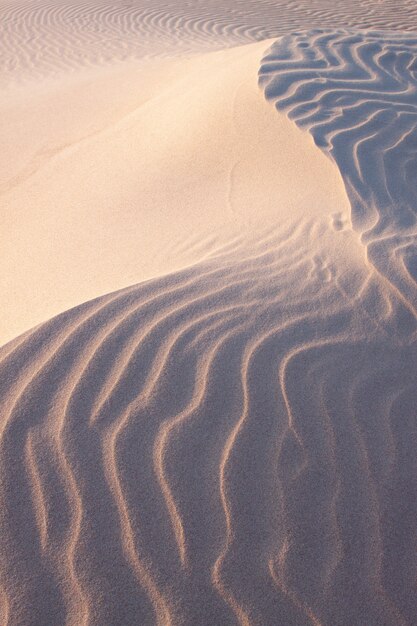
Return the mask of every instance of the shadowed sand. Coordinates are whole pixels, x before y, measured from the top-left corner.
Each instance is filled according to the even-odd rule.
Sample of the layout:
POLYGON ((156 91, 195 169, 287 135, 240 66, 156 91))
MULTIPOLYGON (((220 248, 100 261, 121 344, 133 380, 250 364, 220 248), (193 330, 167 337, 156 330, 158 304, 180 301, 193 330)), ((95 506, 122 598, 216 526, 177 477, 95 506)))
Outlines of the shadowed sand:
POLYGON ((2 342, 0 360, 0 622, 6 626, 125 626, 129 625, 188 626, 414 626, 417 613, 417 511, 416 184, 417 36, 387 29, 412 27, 415 3, 358 1, 336 6, 315 2, 236 2, 227 16, 224 3, 166 4, 151 10, 140 6, 19 4, 7 8, 5 95, 0 105, 7 123, 2 128, 6 148, 0 167, 4 247, 2 342), (13 66, 21 84, 8 84, 13 66), (359 30, 370 22, 386 31, 359 30), (253 42, 286 32, 280 40, 253 42))
MULTIPOLYGON (((416 279, 417 189, 415 174, 417 167, 417 36, 412 34, 384 32, 330 31, 318 30, 283 38, 271 48, 260 69, 260 81, 268 98, 273 100, 279 110, 286 110, 290 118, 313 135, 316 144, 336 162, 343 177, 351 204, 351 216, 354 229, 360 232, 370 261, 395 291, 415 319, 417 303, 416 279)), ((343 221, 336 216, 336 225, 343 226, 343 221)))
POLYGON ((334 230, 328 222, 302 220, 287 230, 269 232, 191 269, 98 299, 65 313, 2 349, 1 371, 3 405, 1 446, 2 502, 1 565, 11 624, 47 624, 52 614, 56 623, 92 624, 147 623, 230 624, 274 623, 278 616, 290 624, 330 623, 411 624, 415 613, 414 574, 415 467, 414 463, 416 351, 397 333, 396 320, 401 308, 374 273, 363 269, 355 258, 335 260, 331 266, 311 259, 308 240, 319 235, 324 254, 342 239, 354 249, 353 237, 334 230))

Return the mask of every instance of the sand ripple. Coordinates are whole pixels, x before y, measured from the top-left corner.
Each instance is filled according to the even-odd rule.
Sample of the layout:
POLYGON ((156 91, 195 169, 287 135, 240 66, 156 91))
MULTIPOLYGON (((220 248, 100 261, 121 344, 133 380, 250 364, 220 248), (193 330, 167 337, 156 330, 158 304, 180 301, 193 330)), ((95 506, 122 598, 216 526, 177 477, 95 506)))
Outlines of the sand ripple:
POLYGON ((413 591, 416 572, 415 535, 417 468, 414 455, 417 351, 397 331, 397 315, 402 306, 371 268, 363 269, 359 279, 354 267, 350 279, 341 273, 346 264, 312 258, 308 241, 318 236, 326 251, 330 239, 348 237, 326 221, 303 222, 235 243, 217 257, 193 268, 92 301, 57 317, 4 347, 1 352, 1 510, 0 557, 5 624, 22 624, 166 624, 274 624, 278 618, 289 625, 334 624, 412 625, 417 607, 413 591))
POLYGON ((414 0, 376 2, 372 0, 355 0, 330 4, 321 0, 292 0, 284 3, 271 1, 235 0, 231 6, 219 0, 202 3, 183 0, 168 0, 150 3, 139 0, 111 3, 105 0, 99 3, 87 1, 51 3, 47 0, 20 1, 11 3, 5 2, 0 9, 1 36, 0 41, 0 55, 2 59, 2 77, 6 85, 22 78, 57 74, 77 68, 147 56, 196 53, 203 50, 218 49, 280 36, 296 29, 343 25, 362 28, 390 28, 410 30, 417 27, 417 9, 414 0))
MULTIPOLYGON (((384 32, 328 31, 322 29, 288 36, 274 44, 262 64, 259 77, 267 98, 275 102, 277 109, 285 111, 300 127, 308 129, 318 146, 334 159, 343 177, 352 207, 352 222, 366 246, 368 258, 411 313, 400 321, 405 334, 414 333, 417 307, 417 254, 415 244, 417 233, 417 187, 415 173, 417 166, 417 37, 413 34, 384 32)), ((335 214, 335 228, 343 228, 343 221, 335 214)))

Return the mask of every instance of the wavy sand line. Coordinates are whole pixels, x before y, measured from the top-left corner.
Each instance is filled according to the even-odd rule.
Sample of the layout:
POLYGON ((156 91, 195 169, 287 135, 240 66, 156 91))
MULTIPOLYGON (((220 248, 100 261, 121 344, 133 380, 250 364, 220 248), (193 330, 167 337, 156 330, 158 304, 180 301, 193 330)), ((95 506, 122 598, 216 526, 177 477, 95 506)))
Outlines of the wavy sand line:
POLYGON ((285 37, 273 46, 261 65, 260 80, 267 98, 273 101, 278 109, 284 110, 300 126, 309 130, 318 146, 325 150, 340 168, 351 201, 353 226, 360 232, 367 249, 368 258, 392 288, 396 297, 411 313, 406 329, 406 333, 415 333, 417 295, 412 265, 404 260, 406 250, 408 259, 414 254, 410 246, 416 235, 416 217, 414 207, 417 192, 414 179, 405 175, 415 163, 415 140, 417 125, 417 109, 415 105, 417 42, 413 34, 321 29, 285 37))
POLYGON ((26 462, 28 467, 28 471, 32 479, 34 499, 33 499, 37 520, 37 524, 39 529, 40 541, 42 549, 46 547, 48 531, 47 526, 47 514, 41 476, 40 474, 33 442, 33 433, 29 432, 26 444, 26 462))
POLYGON ((150 7, 145 3, 118 5, 103 3, 98 6, 93 2, 65 3, 58 6, 45 2, 6 4, 2 8, 0 19, 4 27, 1 47, 7 78, 14 80, 19 76, 52 74, 81 67, 152 55, 182 54, 263 40, 282 35, 291 31, 314 27, 333 27, 338 24, 362 28, 412 30, 417 18, 414 3, 388 1, 377 4, 373 1, 354 0, 347 5, 335 5, 328 9, 320 2, 305 0, 275 4, 265 0, 261 2, 237 2, 232 9, 218 1, 206 6, 195 5, 177 0, 150 7))
POLYGON ((119 433, 123 428, 125 420, 128 419, 128 411, 127 416, 123 416, 117 425, 109 435, 107 441, 104 441, 103 451, 105 459, 108 463, 104 465, 104 470, 106 474, 108 482, 116 500, 121 521, 122 543, 125 556, 128 562, 137 576, 140 585, 144 587, 148 593, 154 607, 156 616, 156 624, 169 626, 173 623, 172 610, 164 597, 156 585, 153 577, 146 566, 140 559, 137 553, 135 536, 130 519, 128 506, 124 498, 122 486, 117 471, 117 440, 119 433))
MULTIPOLYGON (((213 569, 213 581, 219 592, 231 606, 238 619, 239 623, 246 624, 252 623, 248 614, 225 585, 222 580, 221 573, 222 565, 233 543, 233 520, 231 510, 228 502, 226 473, 233 449, 246 420, 250 418, 250 407, 249 390, 247 382, 251 361, 255 359, 257 352, 263 349, 265 343, 272 338, 277 337, 281 339, 283 334, 290 333, 297 327, 302 327, 309 316, 304 316, 278 327, 260 337, 256 337, 250 342, 243 355, 241 368, 243 405, 241 416, 230 433, 223 450, 220 466, 220 491, 226 522, 227 531, 225 544, 221 554, 218 558, 213 569)), ((305 444, 300 438, 293 422, 291 408, 285 388, 285 370, 289 361, 295 356, 296 351, 289 353, 283 358, 279 367, 278 379, 284 401, 288 422, 287 427, 294 435, 301 448, 305 451, 305 444)), ((288 589, 281 586, 282 590, 289 596, 294 603, 311 617, 313 613, 304 607, 300 601, 296 599, 296 595, 288 589)), ((309 462, 305 458, 303 467, 309 462)))
MULTIPOLYGON (((202 403, 206 394, 210 374, 210 370, 215 362, 220 346, 229 339, 238 330, 234 330, 216 340, 213 346, 204 356, 203 363, 200 363, 196 373, 196 386, 191 401, 185 409, 170 419, 165 420, 160 427, 154 446, 154 457, 155 471, 167 504, 172 521, 179 551, 182 566, 187 569, 189 565, 188 561, 185 534, 182 520, 170 486, 165 467, 165 455, 170 444, 169 440, 176 428, 184 426, 188 420, 192 419, 193 415, 202 403)), ((211 326, 209 332, 213 333, 213 327, 211 326)))
MULTIPOLYGON (((183 311, 187 311, 190 305, 206 308, 209 296, 220 297, 229 290, 244 285, 246 280, 253 274, 253 262, 263 263, 263 268, 267 269, 269 265, 276 265, 276 257, 269 252, 263 252, 249 257, 239 264, 239 272, 234 271, 232 281, 220 289, 216 286, 213 291, 193 299, 186 298, 184 302, 179 301, 173 311, 169 308, 163 313, 152 319, 152 323, 143 332, 138 342, 128 342, 125 349, 115 361, 115 365, 107 381, 103 386, 93 408, 92 415, 93 422, 99 419, 100 414, 104 408, 111 400, 112 395, 120 384, 126 372, 126 368, 145 343, 150 340, 152 333, 157 333, 164 324, 172 324, 174 319, 183 311)), ((222 266, 220 270, 215 267, 204 272, 196 278, 187 280, 184 286, 178 284, 176 279, 174 287, 162 293, 158 292, 155 296, 142 303, 132 311, 133 321, 145 311, 146 307, 158 306, 159 311, 166 298, 168 305, 174 297, 178 299, 188 294, 190 289, 198 289, 201 284, 223 276, 227 270, 234 267, 235 263, 226 254, 221 257, 217 256, 216 259, 222 258, 222 266)), ((150 398, 152 386, 150 381, 152 376, 156 381, 162 368, 158 365, 162 360, 155 355, 155 369, 153 374, 148 374, 148 383, 143 383, 145 396, 150 398)), ((280 249, 281 244, 279 239, 276 250, 280 249)), ((281 272, 287 273, 288 265, 281 272)), ((296 258, 300 256, 300 252, 296 250, 296 258)), ((125 324, 126 319, 122 318, 121 324, 125 324)), ((290 255, 286 263, 291 263, 290 255)), ((271 242, 275 241, 271 234, 271 242)), ((152 315, 152 308, 149 309, 152 315)), ((116 331, 119 326, 115 326, 116 331)), ((111 340, 111 335, 107 338, 111 340)), ((118 340, 118 350, 120 345, 118 340)))

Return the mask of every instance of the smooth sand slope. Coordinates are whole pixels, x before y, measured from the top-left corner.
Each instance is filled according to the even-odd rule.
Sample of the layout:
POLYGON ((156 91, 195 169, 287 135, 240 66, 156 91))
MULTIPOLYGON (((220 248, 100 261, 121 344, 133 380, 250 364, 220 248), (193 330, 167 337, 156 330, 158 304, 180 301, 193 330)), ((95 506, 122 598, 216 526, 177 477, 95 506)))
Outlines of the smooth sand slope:
POLYGON ((0 386, 0 623, 9 626, 89 625, 228 626, 415 626, 417 611, 417 354, 416 171, 417 27, 413 2, 236 2, 174 3, 170 1, 151 8, 138 3, 118 5, 17 3, 0 9, 7 18, 3 78, 1 188, 2 240, 0 386))
POLYGON ((138 64, 122 71, 99 72, 97 94, 83 73, 79 80, 48 82, 28 103, 20 91, 11 93, 5 113, 10 121, 4 131, 8 147, 3 154, 5 178, 1 200, 3 211, 1 298, 3 302, 0 338, 2 343, 63 310, 91 298, 188 265, 209 254, 213 255, 230 241, 258 227, 275 227, 278 213, 281 222, 305 215, 306 207, 311 215, 330 215, 336 206, 348 216, 349 206, 339 171, 315 147, 311 138, 283 116, 279 117, 259 92, 257 72, 266 44, 262 42, 181 61, 138 64), (103 97, 113 108, 111 112, 102 103, 103 97), (18 141, 19 158, 14 158, 18 141))

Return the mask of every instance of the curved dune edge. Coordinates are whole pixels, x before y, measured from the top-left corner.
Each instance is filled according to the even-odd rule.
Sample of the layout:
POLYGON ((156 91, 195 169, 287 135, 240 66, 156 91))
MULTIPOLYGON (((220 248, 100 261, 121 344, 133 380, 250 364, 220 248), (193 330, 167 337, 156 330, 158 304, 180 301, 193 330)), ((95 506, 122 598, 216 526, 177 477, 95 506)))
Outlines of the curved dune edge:
POLYGON ((350 208, 339 172, 285 116, 277 116, 259 92, 256 73, 268 43, 264 42, 208 54, 187 61, 165 60, 129 65, 121 70, 90 72, 70 81, 43 84, 35 92, 12 94, 3 116, 7 121, 2 169, 4 176, 0 199, 2 211, 0 296, 3 302, 0 317, 0 344, 6 341, 62 311, 99 295, 189 266, 210 255, 214 255, 236 238, 244 238, 261 224, 261 228, 305 214, 324 215, 340 212, 347 217, 350 208))

